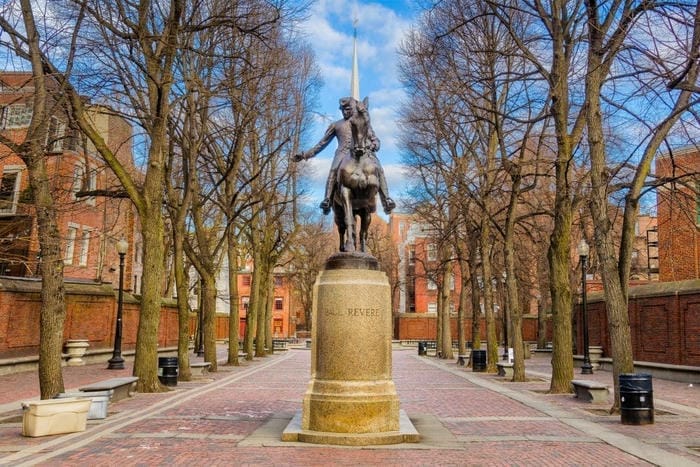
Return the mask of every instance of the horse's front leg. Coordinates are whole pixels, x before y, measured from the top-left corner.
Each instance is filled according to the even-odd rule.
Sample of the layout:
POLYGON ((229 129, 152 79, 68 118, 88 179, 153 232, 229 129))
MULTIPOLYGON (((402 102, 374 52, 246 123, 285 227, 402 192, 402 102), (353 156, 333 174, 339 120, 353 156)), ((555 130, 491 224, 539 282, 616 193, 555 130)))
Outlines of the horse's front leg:
POLYGON ((360 240, 360 252, 366 252, 367 241, 368 235, 368 230, 371 220, 371 214, 365 210, 361 215, 361 221, 359 238, 360 240))
POLYGON ((344 251, 349 252, 355 252, 355 221, 352 209, 351 196, 351 190, 344 186, 341 189, 341 195, 345 213, 345 225, 347 230, 345 238, 345 247, 344 251))

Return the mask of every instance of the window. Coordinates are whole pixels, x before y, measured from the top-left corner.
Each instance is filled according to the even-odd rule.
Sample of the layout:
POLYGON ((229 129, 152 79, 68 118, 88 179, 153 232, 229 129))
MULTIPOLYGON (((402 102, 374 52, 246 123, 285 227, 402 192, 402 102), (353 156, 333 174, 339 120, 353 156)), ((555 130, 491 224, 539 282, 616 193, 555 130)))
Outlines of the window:
POLYGON ((409 264, 412 265, 415 263, 415 249, 413 248, 411 248, 408 253, 409 255, 409 264))
POLYGON ((437 261, 437 245, 435 244, 428 244, 427 247, 427 260, 430 261, 437 261))
POLYGON ((89 247, 91 232, 90 230, 83 230, 81 237, 81 245, 79 263, 80 266, 87 266, 88 261, 89 247))
POLYGON ((279 311, 284 309, 283 302, 283 298, 281 297, 275 297, 274 302, 274 309, 278 311, 279 311))
MULTIPOLYGON (((93 191, 97 189, 97 169, 91 166, 88 172, 88 190, 93 191)), ((94 206, 96 201, 95 196, 91 196, 87 198, 87 204, 94 206)))
POLYGON ((73 182, 71 190, 71 199, 76 200, 77 198, 76 194, 82 190, 84 181, 85 171, 83 164, 78 164, 74 166, 73 177, 73 182))
POLYGON ((274 277, 274 286, 277 287, 282 287, 283 285, 283 280, 282 276, 277 275, 275 276, 274 277))
POLYGON ((453 291, 455 290, 455 276, 454 274, 450 274, 448 278, 448 282, 450 290, 453 291))
POLYGON ((64 263, 68 265, 73 264, 73 259, 75 251, 75 243, 78 227, 73 225, 69 225, 67 232, 65 254, 64 263))
POLYGON ((246 312, 248 311, 250 298, 249 296, 244 296, 242 297, 241 298, 241 308, 246 312))
POLYGON ((244 286, 248 286, 248 288, 251 284, 251 276, 248 274, 240 276, 242 277, 242 285, 244 286))
POLYGON ((0 182, 0 214, 15 214, 19 196, 19 192, 21 177, 21 172, 22 168, 18 166, 8 166, 3 170, 2 179, 0 182))
POLYGON ((63 139, 65 131, 65 124, 55 117, 51 117, 48 128, 46 142, 47 147, 47 151, 55 153, 61 152, 63 148, 63 139))
POLYGON ((31 105, 21 104, 15 104, 3 108, 0 112, 0 128, 6 128, 6 129, 27 127, 31 120, 33 111, 31 105))
POLYGON ((433 280, 429 278, 427 280, 427 289, 430 290, 437 290, 437 283, 433 280))
POLYGON ((430 313, 437 313, 437 303, 435 302, 430 302, 429 304, 428 302, 428 307, 427 311, 430 313))

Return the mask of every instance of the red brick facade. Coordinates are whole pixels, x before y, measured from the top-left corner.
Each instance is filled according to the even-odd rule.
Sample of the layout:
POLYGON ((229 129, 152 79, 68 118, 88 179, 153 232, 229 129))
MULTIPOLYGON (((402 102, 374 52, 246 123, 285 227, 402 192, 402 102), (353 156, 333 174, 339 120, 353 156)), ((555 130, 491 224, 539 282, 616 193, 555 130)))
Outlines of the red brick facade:
POLYGON ((657 190, 658 244, 659 281, 674 281, 700 278, 700 238, 698 234, 699 206, 696 191, 700 187, 697 183, 698 176, 696 174, 700 173, 700 153, 696 148, 678 151, 658 157, 656 163, 656 176, 664 178, 676 177, 675 181, 670 182, 657 190))

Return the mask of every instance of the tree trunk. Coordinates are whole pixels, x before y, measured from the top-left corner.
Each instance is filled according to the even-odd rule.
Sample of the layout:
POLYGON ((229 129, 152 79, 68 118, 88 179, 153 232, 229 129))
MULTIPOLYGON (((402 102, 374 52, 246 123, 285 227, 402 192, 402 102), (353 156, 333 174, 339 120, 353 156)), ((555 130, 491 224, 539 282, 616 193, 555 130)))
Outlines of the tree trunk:
POLYGON ((229 274, 228 273, 229 296, 229 326, 228 333, 229 339, 227 364, 235 366, 240 366, 238 358, 239 348, 239 302, 240 300, 238 288, 238 260, 237 239, 236 239, 234 230, 231 226, 227 231, 227 251, 229 274))
POLYGON ((493 274, 491 262, 492 245, 491 241, 489 219, 485 219, 482 223, 480 243, 482 266, 483 288, 483 300, 486 325, 487 351, 487 363, 486 372, 496 373, 497 369, 496 364, 498 360, 498 348, 496 324, 493 307, 493 287, 491 282, 493 274))
MULTIPOLYGON (((627 297, 621 283, 611 221, 608 215, 608 183, 606 157, 600 101, 600 90, 603 83, 602 68, 598 54, 590 53, 586 78, 586 95, 589 110, 587 116, 588 139, 591 161, 591 190, 590 203, 596 250, 602 278, 611 346, 611 353, 613 364, 614 401, 613 410, 620 409, 619 374, 634 372, 634 367, 627 297)), ((597 42, 592 45, 600 46, 597 42)))
POLYGON ((163 272, 163 252, 164 224, 161 209, 161 203, 150 204, 148 209, 141 217, 144 256, 143 261, 143 273, 141 310, 138 327, 136 351, 134 363, 134 376, 138 376, 137 391, 142 392, 160 392, 168 389, 159 383, 157 367, 158 351, 158 332, 161 310, 161 292, 163 272))
POLYGON ((202 308, 203 316, 204 358, 205 361, 210 363, 209 371, 217 371, 216 331, 215 333, 216 319, 216 298, 217 294, 216 285, 216 280, 214 274, 206 274, 202 276, 202 308))
POLYGON ((190 318, 188 299, 189 295, 188 284, 188 280, 184 263, 185 256, 183 246, 183 232, 175 232, 174 228, 173 235, 174 239, 173 244, 175 286, 177 290, 178 328, 178 380, 183 381, 191 381, 191 376, 189 352, 190 334, 189 324, 190 318))
POLYGON ((60 237, 56 221, 57 214, 50 190, 44 159, 34 153, 27 161, 30 183, 35 197, 38 237, 41 250, 41 264, 40 268, 42 277, 40 321, 40 342, 38 372, 41 398, 48 399, 65 390, 64 386, 61 365, 65 315, 65 291, 63 275, 63 257, 61 253, 59 242, 60 237))
POLYGON ((452 265, 451 261, 446 261, 443 274, 443 278, 441 282, 440 293, 441 297, 440 304, 440 311, 442 315, 442 326, 441 333, 442 337, 441 358, 446 359, 453 359, 452 343, 450 309, 451 302, 450 297, 450 286, 452 271, 452 265))

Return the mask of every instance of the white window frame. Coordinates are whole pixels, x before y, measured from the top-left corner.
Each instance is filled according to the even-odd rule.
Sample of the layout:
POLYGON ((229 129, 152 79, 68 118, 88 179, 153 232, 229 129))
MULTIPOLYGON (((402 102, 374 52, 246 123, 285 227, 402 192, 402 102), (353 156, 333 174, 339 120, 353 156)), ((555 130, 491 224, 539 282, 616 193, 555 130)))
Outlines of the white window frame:
POLYGON ((15 214, 19 200, 22 173, 25 167, 18 165, 8 165, 3 168, 2 177, 4 178, 5 174, 16 174, 14 186, 11 199, 9 201, 9 207, 0 207, 0 215, 11 215, 15 214))
POLYGON ((69 222, 68 227, 66 234, 66 243, 64 259, 64 264, 68 265, 72 265, 75 253, 75 242, 77 235, 80 226, 69 222))
POLYGON ((437 313, 438 310, 436 302, 429 302, 427 308, 427 312, 430 313, 437 313))
MULTIPOLYGON (((97 189, 97 168, 94 166, 90 166, 87 173, 88 177, 88 190, 93 191, 97 189)), ((95 207, 96 202, 96 198, 93 196, 89 196, 86 201, 90 205, 95 207)))
POLYGON ((8 129, 25 128, 29 126, 33 112, 33 107, 28 104, 13 104, 3 108, 0 117, 0 128, 8 129))
POLYGON ((77 162, 73 168, 73 178, 71 190, 71 199, 75 201, 77 198, 76 194, 83 188, 83 184, 85 175, 85 166, 82 162, 77 162))
POLYGON ((79 261, 79 266, 87 266, 88 262, 90 241, 92 233, 92 229, 84 227, 81 233, 81 241, 79 261))
POLYGON ((427 281, 427 285, 426 286, 427 290, 437 290, 438 288, 437 284, 433 279, 429 278, 427 278, 426 281, 427 281))
POLYGON ((431 243, 427 245, 427 260, 430 261, 437 261, 437 245, 433 243, 431 243))
POLYGON ((53 115, 50 119, 45 143, 47 147, 47 151, 51 153, 58 153, 62 152, 66 125, 58 118, 53 115))

